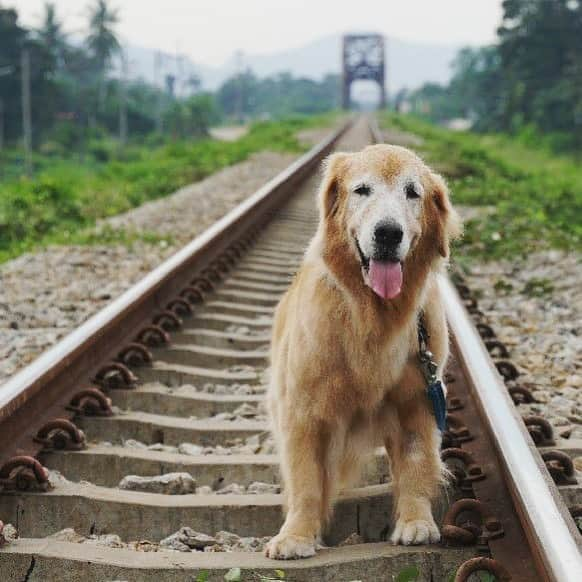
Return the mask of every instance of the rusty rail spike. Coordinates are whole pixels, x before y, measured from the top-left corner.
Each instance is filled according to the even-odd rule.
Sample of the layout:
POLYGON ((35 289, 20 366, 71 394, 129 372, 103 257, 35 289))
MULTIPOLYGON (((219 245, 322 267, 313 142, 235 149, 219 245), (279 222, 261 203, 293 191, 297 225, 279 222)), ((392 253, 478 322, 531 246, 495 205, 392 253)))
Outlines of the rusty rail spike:
POLYGON ((543 452, 541 455, 550 474, 557 485, 576 485, 577 483, 574 466, 571 458, 564 452, 556 450, 543 452))
POLYGON ((470 296, 466 298, 463 298, 463 302, 465 306, 470 313, 477 311, 478 311, 478 303, 477 301, 474 297, 470 296))
POLYGON ((537 401, 528 387, 521 385, 517 386, 508 387, 508 391, 515 405, 518 406, 521 404, 535 403, 537 401))
POLYGON ((112 416, 113 412, 111 405, 111 400, 102 392, 96 388, 88 388, 78 391, 73 397, 67 409, 79 414, 87 416, 112 416))
POLYGON ((105 389, 127 389, 135 387, 137 383, 137 378, 129 369, 126 365, 120 362, 112 362, 100 368, 95 377, 95 383, 105 389))
POLYGON ((233 253, 232 249, 226 249, 218 260, 219 264, 225 265, 229 271, 237 262, 237 258, 233 253))
POLYGON ((504 343, 496 339, 489 339, 485 340, 485 344, 488 351, 493 357, 506 358, 511 358, 508 350, 504 343))
POLYGON ((48 470, 35 458, 28 456, 14 456, 5 463, 0 469, 0 486, 5 490, 29 491, 33 490, 46 491, 50 488, 49 475, 48 470))
POLYGON ((451 278, 455 286, 465 284, 466 280, 464 276, 459 270, 458 268, 453 268, 455 269, 451 271, 451 278))
POLYGON ((132 342, 120 350, 118 355, 118 359, 127 366, 137 367, 149 365, 153 362, 153 358, 152 353, 148 350, 146 346, 138 342, 132 342))
POLYGON ((510 575, 503 565, 496 560, 486 557, 476 557, 466 561, 461 565, 454 578, 454 582, 467 582, 472 574, 479 572, 487 572, 495 576, 496 581, 501 582, 506 582, 512 579, 510 575))
POLYGON ((170 332, 180 330, 184 322, 173 312, 169 310, 165 310, 153 317, 153 324, 162 327, 165 331, 170 332))
POLYGON ((190 285, 195 289, 199 291, 204 294, 205 293, 211 292, 215 290, 215 284, 206 277, 200 276, 191 280, 190 285))
POLYGON ((231 245, 224 253, 226 257, 233 261, 233 265, 241 258, 242 254, 242 250, 240 246, 240 245, 236 244, 231 245))
POLYGON ((582 504, 577 504, 569 507, 569 511, 580 533, 582 533, 582 504))
POLYGON ((192 316, 193 310, 189 302, 182 298, 175 298, 168 303, 166 307, 167 310, 171 311, 181 318, 188 317, 192 316))
POLYGON ((233 248, 237 249, 241 254, 246 251, 250 248, 250 245, 246 238, 241 238, 233 244, 233 248))
POLYGON ((205 269, 201 272, 201 276, 209 279, 213 284, 220 282, 222 278, 222 273, 217 269, 215 264, 212 265, 205 269))
POLYGON ((453 441, 459 443, 466 442, 472 440, 473 438, 468 428, 464 423, 457 415, 453 414, 447 414, 447 429, 445 432, 449 433, 453 441))
POLYGON ((211 268, 215 268, 220 274, 221 278, 225 275, 231 270, 232 266, 228 260, 223 255, 218 258, 211 264, 211 268))
POLYGON ((465 478, 470 481, 476 481, 484 479, 486 476, 480 465, 476 463, 472 454, 468 451, 460 448, 450 447, 441 451, 441 458, 443 462, 445 462, 450 459, 456 459, 460 461, 464 464, 466 474, 465 478))
POLYGON ((522 418, 526 426, 529 433, 537 447, 554 446, 556 445, 552 425, 547 420, 542 417, 533 415, 522 418))
POLYGON ((496 361, 495 365, 498 371, 506 382, 514 380, 519 376, 519 372, 513 363, 506 360, 496 361))
POLYGON ((453 396, 447 399, 447 411, 449 412, 453 412, 459 410, 463 410, 464 406, 463 402, 459 397, 453 396))
POLYGON ((62 418, 58 418, 48 422, 40 428, 33 440, 36 442, 44 445, 45 449, 67 450, 78 451, 86 448, 86 441, 84 433, 74 424, 70 420, 62 418))
POLYGON ((501 538, 504 534, 504 531, 501 522, 494 516, 490 512, 484 504, 477 500, 468 498, 458 500, 450 506, 443 519, 442 536, 445 541, 451 545, 471 545, 482 539, 485 542, 491 539, 501 538), (465 522, 461 525, 457 525, 457 520, 462 513, 474 513, 478 514, 481 520, 481 527, 470 521, 465 522))
POLYGON ((180 293, 180 296, 191 304, 198 304, 204 302, 205 297, 203 291, 197 287, 190 285, 182 290, 180 293))
POLYGON ((492 339, 496 337, 496 335, 492 327, 489 325, 481 322, 476 324, 476 327, 480 335, 483 339, 492 339))
POLYGON ((470 289, 466 284, 462 283, 456 283, 455 285, 458 292, 462 299, 469 299, 472 297, 472 293, 470 289))
POLYGON ((143 328, 138 334, 136 338, 136 342, 144 345, 150 348, 155 348, 164 346, 170 344, 170 335, 160 326, 151 324, 143 328))

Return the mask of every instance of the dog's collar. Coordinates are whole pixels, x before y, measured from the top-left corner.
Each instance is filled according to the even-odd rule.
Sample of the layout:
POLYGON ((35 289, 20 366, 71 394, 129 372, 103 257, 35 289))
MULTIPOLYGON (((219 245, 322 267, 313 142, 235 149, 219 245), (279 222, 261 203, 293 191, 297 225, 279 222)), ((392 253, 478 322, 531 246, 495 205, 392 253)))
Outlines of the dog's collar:
POLYGON ((421 309, 418 316, 417 327, 419 350, 418 354, 420 366, 422 372, 427 386, 426 391, 429 399, 432 405, 432 410, 435 417, 436 423, 441 433, 445 430, 446 424, 446 401, 442 383, 438 378, 436 374, 438 367, 433 355, 429 350, 428 345, 429 335, 426 328, 424 313, 421 309))

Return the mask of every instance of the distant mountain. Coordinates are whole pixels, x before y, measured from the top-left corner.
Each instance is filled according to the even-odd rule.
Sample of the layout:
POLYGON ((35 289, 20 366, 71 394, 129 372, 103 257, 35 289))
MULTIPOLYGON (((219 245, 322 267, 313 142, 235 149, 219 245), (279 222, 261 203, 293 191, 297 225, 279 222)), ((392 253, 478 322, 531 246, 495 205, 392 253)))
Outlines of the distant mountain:
MULTIPOLYGON (((393 93, 404 87, 411 89, 418 87, 428 81, 442 83, 447 83, 451 75, 450 64, 461 47, 457 45, 444 45, 406 41, 386 37, 387 55, 387 85, 389 93, 393 93)), ((295 76, 319 79, 328 73, 340 73, 341 35, 334 35, 321 38, 301 47, 268 54, 245 54, 242 58, 243 64, 261 77, 285 71, 291 72, 295 76)), ((176 59, 175 55, 163 54, 158 78, 162 84, 165 74, 173 74, 185 80, 192 75, 200 76, 204 89, 214 90, 237 70, 237 60, 234 56, 219 67, 212 67, 194 62, 188 58, 176 59)), ((156 51, 134 46, 128 46, 131 77, 141 77, 151 82, 154 80, 154 64, 156 51)))

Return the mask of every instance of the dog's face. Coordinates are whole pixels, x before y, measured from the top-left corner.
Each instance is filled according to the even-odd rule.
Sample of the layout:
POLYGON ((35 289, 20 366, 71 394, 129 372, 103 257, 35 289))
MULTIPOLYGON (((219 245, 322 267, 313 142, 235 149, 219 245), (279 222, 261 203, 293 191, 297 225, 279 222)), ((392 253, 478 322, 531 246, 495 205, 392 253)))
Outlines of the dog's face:
POLYGON ((385 145, 375 145, 353 154, 335 154, 329 158, 326 175, 320 195, 322 218, 328 225, 327 236, 337 242, 347 243, 350 252, 360 265, 364 283, 373 289, 375 293, 386 301, 399 295, 403 282, 403 265, 422 239, 433 238, 435 255, 447 256, 449 238, 457 234, 456 215, 450 205, 446 188, 441 178, 433 173, 413 152, 401 147, 385 145))

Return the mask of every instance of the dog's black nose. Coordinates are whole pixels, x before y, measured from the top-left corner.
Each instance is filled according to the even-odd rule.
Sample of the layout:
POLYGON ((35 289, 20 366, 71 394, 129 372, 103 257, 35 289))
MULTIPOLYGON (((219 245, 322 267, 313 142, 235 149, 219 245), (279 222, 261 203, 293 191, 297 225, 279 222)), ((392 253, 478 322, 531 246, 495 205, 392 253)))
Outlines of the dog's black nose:
POLYGON ((403 230, 398 224, 390 222, 385 222, 377 225, 374 231, 374 249, 373 258, 378 261, 394 261, 399 260, 398 247, 403 238, 403 230))
POLYGON ((403 235, 403 230, 399 225, 392 223, 382 223, 377 225, 374 232, 374 240, 378 246, 386 248, 394 248, 402 241, 403 235))

